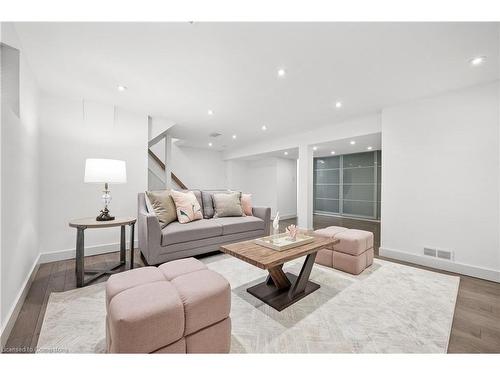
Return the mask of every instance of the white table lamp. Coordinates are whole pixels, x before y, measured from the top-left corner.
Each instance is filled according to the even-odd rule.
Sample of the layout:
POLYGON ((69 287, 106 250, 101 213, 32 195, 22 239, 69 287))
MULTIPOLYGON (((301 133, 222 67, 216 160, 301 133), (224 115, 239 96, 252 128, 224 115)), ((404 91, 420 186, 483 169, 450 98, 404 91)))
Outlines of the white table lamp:
POLYGON ((86 159, 84 183, 104 183, 104 189, 102 199, 104 203, 104 208, 96 218, 97 221, 105 221, 114 220, 115 218, 109 214, 108 206, 111 201, 111 196, 108 188, 108 184, 119 184, 126 183, 126 165, 125 161, 108 159, 86 159))

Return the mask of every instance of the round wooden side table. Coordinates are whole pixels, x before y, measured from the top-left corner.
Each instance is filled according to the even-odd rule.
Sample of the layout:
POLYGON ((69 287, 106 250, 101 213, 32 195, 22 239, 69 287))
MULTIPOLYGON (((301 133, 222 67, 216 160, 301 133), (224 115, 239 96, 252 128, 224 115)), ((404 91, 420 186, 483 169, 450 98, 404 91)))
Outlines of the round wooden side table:
POLYGON ((77 229, 76 254, 76 277, 77 287, 81 287, 87 285, 98 278, 106 274, 110 274, 120 272, 115 269, 126 264, 126 225, 130 226, 130 269, 134 268, 134 230, 136 221, 136 217, 120 217, 110 221, 96 221, 95 218, 82 218, 69 221, 69 226, 77 229), (84 233, 85 229, 100 228, 109 228, 111 227, 121 227, 120 248, 120 259, 119 263, 113 265, 109 268, 105 269, 94 269, 84 270, 84 233), (85 280, 85 274, 91 274, 94 275, 85 280))

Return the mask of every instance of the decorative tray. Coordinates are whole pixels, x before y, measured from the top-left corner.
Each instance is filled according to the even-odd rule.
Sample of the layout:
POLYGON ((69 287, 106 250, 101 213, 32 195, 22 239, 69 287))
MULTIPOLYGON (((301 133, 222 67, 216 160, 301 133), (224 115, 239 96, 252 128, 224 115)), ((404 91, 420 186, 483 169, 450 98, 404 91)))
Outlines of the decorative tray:
POLYGON ((279 251, 287 250, 296 247, 310 243, 314 241, 314 237, 299 233, 294 241, 287 236, 289 234, 283 233, 281 234, 273 235, 256 239, 254 241, 256 244, 279 251))

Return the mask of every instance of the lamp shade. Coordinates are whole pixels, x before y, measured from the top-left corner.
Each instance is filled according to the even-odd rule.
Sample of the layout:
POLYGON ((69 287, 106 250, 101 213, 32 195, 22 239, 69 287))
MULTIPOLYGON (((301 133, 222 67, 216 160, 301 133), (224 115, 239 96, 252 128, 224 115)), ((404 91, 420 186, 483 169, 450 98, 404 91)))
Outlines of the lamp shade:
POLYGON ((108 159, 86 159, 85 168, 85 172, 84 183, 110 183, 115 184, 126 183, 126 165, 125 161, 108 159))

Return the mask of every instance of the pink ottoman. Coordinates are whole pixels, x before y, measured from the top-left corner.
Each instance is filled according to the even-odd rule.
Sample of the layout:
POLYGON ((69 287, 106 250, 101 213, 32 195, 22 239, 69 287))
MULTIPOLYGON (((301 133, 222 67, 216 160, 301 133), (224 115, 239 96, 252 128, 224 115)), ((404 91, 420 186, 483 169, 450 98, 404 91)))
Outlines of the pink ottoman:
POLYGON ((106 306, 107 310, 106 325, 107 348, 109 353, 228 353, 230 348, 231 328, 230 313, 230 286, 226 279, 217 273, 211 271, 201 262, 193 258, 187 258, 166 263, 158 267, 144 267, 113 275, 108 280, 106 286, 106 306))
POLYGON ((357 275, 372 264, 374 255, 373 246, 373 233, 366 231, 333 226, 315 231, 315 235, 332 238, 339 240, 333 247, 320 250, 317 255, 316 260, 317 263, 346 272, 357 275))

